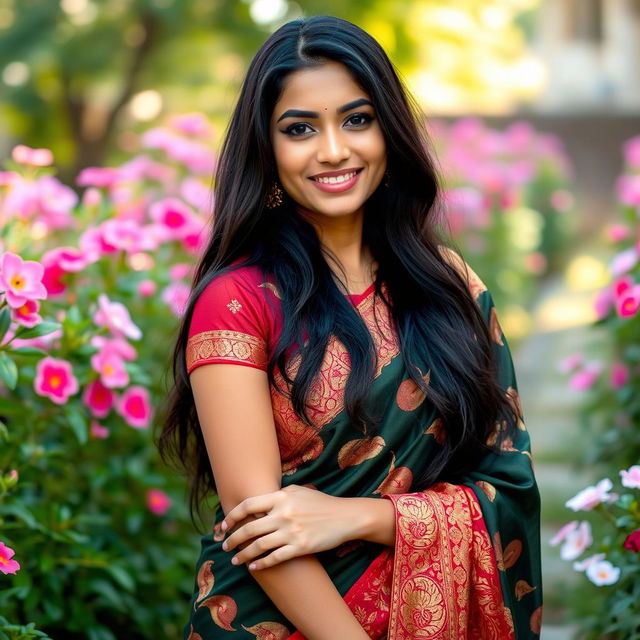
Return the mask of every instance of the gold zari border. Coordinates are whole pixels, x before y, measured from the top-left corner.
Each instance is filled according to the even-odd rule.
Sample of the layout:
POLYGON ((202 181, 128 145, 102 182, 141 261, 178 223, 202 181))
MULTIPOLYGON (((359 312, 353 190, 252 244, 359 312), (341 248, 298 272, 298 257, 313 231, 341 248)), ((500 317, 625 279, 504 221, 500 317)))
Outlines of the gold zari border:
POLYGON ((212 330, 195 334, 188 339, 186 351, 186 364, 188 373, 196 365, 208 362, 211 360, 220 358, 230 362, 247 363, 266 368, 267 360, 266 346, 263 340, 255 336, 241 332, 228 330, 212 330))

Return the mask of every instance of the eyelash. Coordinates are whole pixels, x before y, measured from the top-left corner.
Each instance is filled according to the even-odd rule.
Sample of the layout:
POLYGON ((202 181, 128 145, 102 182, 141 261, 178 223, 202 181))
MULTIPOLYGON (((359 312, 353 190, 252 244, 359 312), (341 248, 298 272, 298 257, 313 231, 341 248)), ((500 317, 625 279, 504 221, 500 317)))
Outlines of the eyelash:
MULTIPOLYGON (((360 125, 355 125, 359 127, 365 126, 375 119, 370 115, 366 113, 355 113, 350 115, 347 121, 357 116, 364 119, 364 122, 360 125)), ((292 137, 301 137, 307 133, 298 134, 293 133, 293 128, 303 125, 310 127, 307 123, 299 122, 301 123, 295 123, 286 128, 283 132, 284 133, 292 137)))

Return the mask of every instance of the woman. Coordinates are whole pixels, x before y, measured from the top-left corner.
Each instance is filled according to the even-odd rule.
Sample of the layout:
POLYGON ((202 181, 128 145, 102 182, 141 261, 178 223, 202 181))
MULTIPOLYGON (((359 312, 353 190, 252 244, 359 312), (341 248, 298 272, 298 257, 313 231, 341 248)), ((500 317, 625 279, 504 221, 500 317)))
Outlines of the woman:
POLYGON ((210 243, 200 263, 174 354, 175 385, 159 447, 165 458, 175 454, 192 478, 192 506, 197 512, 203 497, 215 490, 221 503, 212 532, 204 535, 184 639, 195 640, 233 637, 330 639, 489 638, 538 638, 541 614, 539 499, 509 348, 498 321, 490 292, 457 252, 447 247, 439 229, 437 180, 416 108, 379 43, 357 26, 332 16, 316 16, 286 23, 265 42, 250 65, 225 138, 215 178, 215 215, 210 243))

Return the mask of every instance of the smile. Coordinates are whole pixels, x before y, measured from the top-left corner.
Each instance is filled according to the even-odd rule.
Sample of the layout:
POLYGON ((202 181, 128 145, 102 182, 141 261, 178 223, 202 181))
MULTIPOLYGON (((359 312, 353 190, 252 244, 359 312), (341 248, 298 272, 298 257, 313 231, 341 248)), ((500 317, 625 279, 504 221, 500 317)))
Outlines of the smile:
POLYGON ((348 172, 343 174, 330 176, 312 177, 310 178, 318 188, 324 191, 331 192, 344 191, 349 189, 356 184, 359 175, 363 169, 360 169, 348 172))

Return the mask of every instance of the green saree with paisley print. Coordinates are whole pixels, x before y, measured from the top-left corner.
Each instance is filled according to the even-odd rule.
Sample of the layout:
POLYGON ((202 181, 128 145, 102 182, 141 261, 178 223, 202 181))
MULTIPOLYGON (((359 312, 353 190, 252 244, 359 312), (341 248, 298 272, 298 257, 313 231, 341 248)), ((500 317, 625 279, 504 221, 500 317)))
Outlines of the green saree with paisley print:
MULTIPOLYGON (((316 555, 370 638, 395 640, 424 639, 533 640, 539 638, 542 609, 539 494, 534 475, 529 435, 525 427, 510 349, 499 323, 490 291, 467 264, 470 291, 485 316, 499 368, 499 384, 521 418, 516 436, 503 444, 501 452, 480 457, 458 484, 440 483, 419 492, 409 492, 413 477, 428 465, 446 435, 432 404, 407 374, 391 319, 373 286, 351 300, 373 336, 379 364, 367 400, 384 420, 373 436, 364 434, 350 423, 343 406, 344 386, 350 368, 346 349, 336 338, 330 341, 311 396, 314 433, 297 417, 286 397, 272 389, 272 404, 282 463, 282 485, 306 485, 335 496, 391 499, 396 511, 396 538, 394 548, 356 539, 316 555), (294 450, 302 437, 307 444, 302 452, 294 450)), ((230 362, 266 369, 267 353, 278 333, 277 288, 264 280, 256 267, 242 267, 213 280, 199 299, 194 312, 187 351, 187 371, 205 363, 230 362)), ((202 537, 184 640, 239 638, 279 639, 303 637, 278 610, 244 565, 234 566, 221 546, 224 537, 219 527, 224 515, 220 509, 210 532, 202 537)), ((296 358, 289 362, 295 374, 296 358)))

